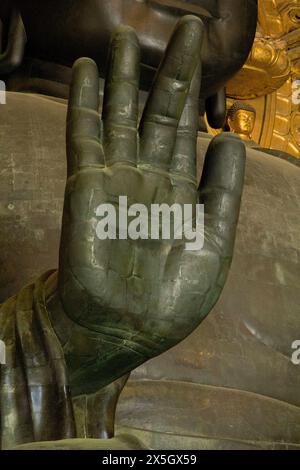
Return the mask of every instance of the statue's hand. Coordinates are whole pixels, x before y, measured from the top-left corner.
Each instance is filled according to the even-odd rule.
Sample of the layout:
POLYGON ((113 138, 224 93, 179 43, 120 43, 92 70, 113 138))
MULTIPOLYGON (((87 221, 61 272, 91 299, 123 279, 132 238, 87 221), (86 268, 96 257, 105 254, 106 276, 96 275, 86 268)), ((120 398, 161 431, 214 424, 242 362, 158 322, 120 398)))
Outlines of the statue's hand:
POLYGON ((164 351, 179 342, 196 328, 212 308, 221 293, 231 261, 244 177, 245 149, 241 141, 233 135, 217 136, 209 146, 199 191, 196 184, 196 152, 198 117, 197 106, 201 72, 200 55, 203 26, 199 19, 189 16, 180 21, 173 35, 151 92, 138 130, 139 45, 134 30, 122 27, 113 36, 101 121, 99 114, 99 79, 96 65, 90 59, 80 59, 74 64, 67 127, 68 178, 65 197, 59 271, 59 294, 65 311, 75 324, 80 325, 117 349, 118 359, 110 363, 113 352, 104 346, 99 347, 102 362, 110 364, 104 369, 108 381, 122 375, 147 359, 164 351), (117 207, 119 196, 128 196, 128 206, 137 203, 143 204, 150 210, 150 204, 195 204, 199 201, 205 205, 205 240, 203 249, 195 251, 185 250, 185 240, 115 239, 100 240, 96 234, 99 220, 97 208, 102 204, 110 203, 117 207))

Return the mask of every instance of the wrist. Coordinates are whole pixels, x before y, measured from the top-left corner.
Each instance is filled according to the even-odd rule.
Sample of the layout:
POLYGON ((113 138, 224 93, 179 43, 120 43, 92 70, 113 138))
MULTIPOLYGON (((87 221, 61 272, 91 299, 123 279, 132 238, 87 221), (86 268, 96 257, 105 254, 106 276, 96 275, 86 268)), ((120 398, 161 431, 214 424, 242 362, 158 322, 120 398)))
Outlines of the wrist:
POLYGON ((45 283, 45 305, 53 328, 55 333, 58 338, 63 350, 69 339, 72 333, 73 322, 66 314, 63 307, 59 294, 57 280, 58 274, 56 271, 45 283))
POLYGON ((55 333, 58 338, 63 350, 66 364, 69 382, 73 397, 85 394, 91 394, 95 392, 126 374, 139 365, 147 360, 147 357, 142 357, 140 353, 129 348, 118 338, 112 336, 108 336, 79 325, 69 318, 64 309, 62 304, 57 286, 57 275, 55 280, 51 279, 52 287, 50 290, 45 284, 45 296, 46 308, 53 328, 55 333))

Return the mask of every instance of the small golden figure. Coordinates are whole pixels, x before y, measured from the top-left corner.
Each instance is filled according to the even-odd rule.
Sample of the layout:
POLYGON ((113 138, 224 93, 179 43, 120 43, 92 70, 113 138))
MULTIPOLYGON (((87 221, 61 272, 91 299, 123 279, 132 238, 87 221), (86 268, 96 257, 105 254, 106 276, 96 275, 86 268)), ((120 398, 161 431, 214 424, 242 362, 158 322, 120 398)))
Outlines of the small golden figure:
POLYGON ((248 141, 252 141, 252 135, 254 128, 256 116, 256 112, 255 108, 248 104, 240 101, 236 101, 228 111, 227 116, 227 123, 229 127, 231 132, 238 134, 241 138, 248 141))

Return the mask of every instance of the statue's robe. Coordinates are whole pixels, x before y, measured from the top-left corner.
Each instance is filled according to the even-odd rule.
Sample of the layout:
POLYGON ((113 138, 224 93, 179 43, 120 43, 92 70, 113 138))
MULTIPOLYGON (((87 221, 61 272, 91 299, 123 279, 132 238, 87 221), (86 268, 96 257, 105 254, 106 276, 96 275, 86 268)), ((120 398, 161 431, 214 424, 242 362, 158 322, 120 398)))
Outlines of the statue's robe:
MULTIPOLYGON (((233 262, 226 286, 217 305, 197 330, 178 346, 145 364, 133 372, 120 397, 116 418, 116 435, 127 432, 143 441, 147 447, 155 449, 197 449, 260 448, 273 449, 300 448, 300 366, 292 363, 292 342, 300 339, 300 217, 300 168, 292 163, 248 148, 246 178, 233 262)), ((1 108, 0 121, 1 162, 0 181, 0 212, 2 219, 0 235, 1 259, 0 296, 3 301, 40 273, 57 265, 61 218, 65 180, 65 123, 66 105, 41 97, 10 93, 7 104, 1 108)), ((200 173, 202 160, 210 138, 201 134, 198 141, 200 173)), ((102 413, 94 407, 94 421, 100 421, 102 413)))
POLYGON ((7 300, 0 308, 0 338, 5 346, 5 364, 0 366, 0 425, 1 449, 9 448, 15 445, 29 442, 71 438, 75 437, 75 423, 70 392, 67 381, 67 377, 63 351, 51 325, 45 305, 45 291, 44 282, 49 276, 49 272, 36 282, 25 287, 15 296, 7 300))
MULTIPOLYGON (((76 439, 77 446, 84 449, 90 445, 94 448, 99 448, 99 442, 88 444, 79 439, 110 439, 114 433, 114 423, 116 404, 129 375, 124 376, 91 395, 73 396, 68 383, 68 375, 63 350, 54 330, 46 306, 47 300, 55 293, 57 284, 57 271, 50 271, 41 276, 33 283, 26 286, 15 296, 8 299, 0 308, 0 339, 5 347, 4 363, 0 367, 0 449, 10 449, 22 444, 55 440, 64 440, 76 439)), ((140 439, 123 433, 108 446, 124 449, 135 448, 139 449, 144 447, 140 439)), ((66 444, 59 444, 64 448, 66 444)))

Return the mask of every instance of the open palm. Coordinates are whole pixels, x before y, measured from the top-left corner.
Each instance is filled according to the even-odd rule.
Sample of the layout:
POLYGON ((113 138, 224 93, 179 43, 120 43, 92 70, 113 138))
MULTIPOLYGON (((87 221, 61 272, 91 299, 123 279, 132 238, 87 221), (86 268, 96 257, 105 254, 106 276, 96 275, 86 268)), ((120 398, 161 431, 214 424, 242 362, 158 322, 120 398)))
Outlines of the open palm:
POLYGON ((99 82, 97 66, 89 59, 80 59, 74 64, 67 127, 68 180, 66 190, 59 267, 59 291, 63 306, 71 320, 100 338, 102 353, 97 352, 97 359, 102 365, 103 384, 119 377, 146 360, 175 345, 195 329, 209 312, 217 300, 224 285, 232 256, 244 177, 245 149, 240 140, 233 135, 219 136, 213 140, 207 152, 200 188, 196 185, 196 151, 198 120, 198 100, 201 76, 201 42, 203 26, 199 18, 188 16, 180 21, 172 37, 147 102, 141 121, 138 126, 139 48, 134 30, 126 27, 119 28, 113 37, 101 120, 99 113, 99 82), (205 207, 205 241, 202 250, 186 251, 184 240, 164 239, 112 239, 100 240, 97 234, 97 208, 102 204, 117 204, 120 196, 126 196, 129 205, 141 203, 150 209, 151 204, 194 204, 201 202, 205 207))

